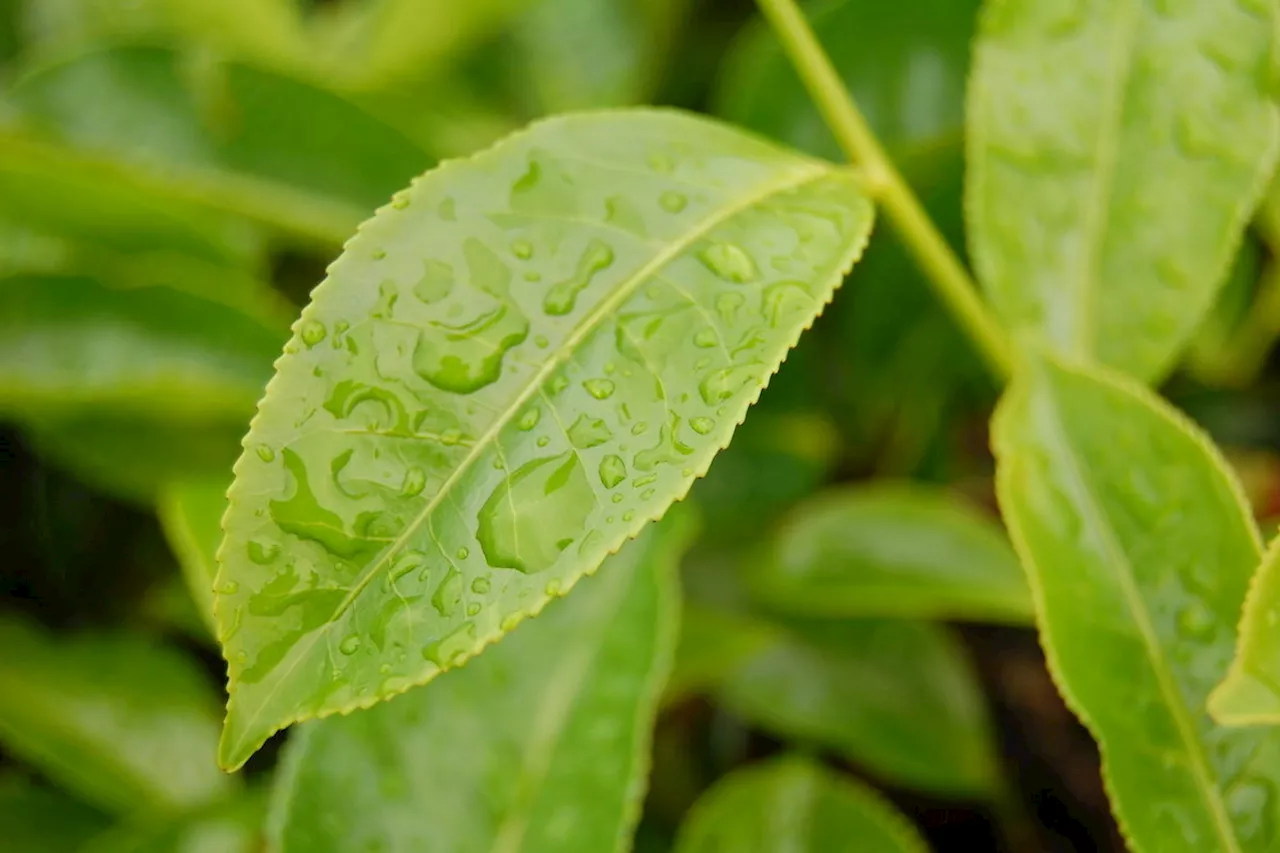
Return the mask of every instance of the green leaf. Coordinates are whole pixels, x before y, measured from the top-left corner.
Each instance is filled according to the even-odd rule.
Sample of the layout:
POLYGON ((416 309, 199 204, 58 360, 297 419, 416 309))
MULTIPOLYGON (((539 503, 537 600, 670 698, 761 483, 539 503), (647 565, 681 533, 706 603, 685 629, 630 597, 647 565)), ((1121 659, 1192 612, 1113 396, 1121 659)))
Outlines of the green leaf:
POLYGON ((0 281, 0 412, 32 419, 61 419, 97 412, 119 416, 144 416, 160 421, 206 421, 219 418, 238 419, 250 411, 270 373, 270 365, 280 343, 277 333, 230 307, 163 287, 113 290, 88 279, 69 277, 21 277, 0 281))
POLYGON ((227 477, 208 480, 175 481, 164 488, 158 498, 157 513, 168 542, 178 560, 187 587, 201 615, 215 634, 213 586, 217 570, 216 552, 222 538, 221 520, 227 505, 227 477))
POLYGON ((625 851, 639 815, 659 694, 670 665, 678 612, 675 566, 689 536, 683 518, 672 517, 623 548, 569 601, 557 604, 476 661, 431 686, 365 712, 307 724, 291 739, 272 807, 271 834, 278 853, 368 850, 531 851, 625 851))
POLYGON ((0 835, 8 849, 17 853, 78 853, 85 842, 103 829, 107 820, 99 813, 87 806, 17 775, 0 775, 0 835))
POLYGON ((1258 851, 1274 849, 1280 817, 1280 730, 1231 730, 1215 726, 1205 710, 1206 697, 1229 663, 1245 589, 1260 552, 1260 540, 1239 487, 1208 438, 1176 411, 1133 382, 1113 372, 1073 367, 1050 360, 1034 362, 1014 383, 996 416, 993 429, 999 499, 1016 547, 1028 572, 1050 669, 1064 697, 1100 743, 1106 786, 1119 822, 1135 851, 1258 851))
POLYGON ((927 846, 905 817, 868 787, 804 758, 788 756, 737 770, 717 783, 697 802, 681 828, 674 853, 778 853, 925 853, 927 846))
POLYGON ((1272 541, 1249 587, 1244 606, 1244 614, 1239 631, 1238 649, 1225 679, 1210 695, 1209 709, 1214 718, 1222 724, 1235 726, 1280 723, 1280 632, 1277 628, 1277 603, 1280 599, 1280 536, 1272 541))
POLYGON ((944 629, 927 623, 906 621, 850 620, 799 622, 771 625, 773 638, 767 646, 724 676, 716 695, 737 714, 778 736, 831 748, 889 782, 948 795, 986 795, 994 789, 997 775, 991 726, 976 677, 961 647, 944 629))
POLYGON ((214 764, 217 723, 215 697, 192 660, 147 638, 124 634, 89 634, 56 638, 11 615, 0 621, 0 740, 12 754, 29 762, 64 787, 107 810, 130 814, 168 811, 200 805, 227 792, 230 780, 214 764))
POLYGON ((157 820, 124 822, 103 833, 79 849, 77 853, 194 853, 262 853, 266 799, 257 790, 190 812, 157 820))
POLYGON ((430 163, 430 156, 398 132, 337 95, 296 79, 236 63, 225 63, 196 74, 178 51, 163 48, 119 46, 31 70, 5 96, 18 112, 21 125, 50 140, 132 164, 169 182, 216 187, 228 201, 240 190, 245 196, 235 207, 250 218, 275 220, 281 227, 341 242, 366 215, 430 163))
POLYGON ((457 666, 573 584, 684 493, 711 462, 779 362, 828 299, 865 244, 873 213, 852 173, 784 151, 716 123, 673 111, 582 114, 543 122, 468 161, 449 163, 421 179, 360 231, 305 309, 251 428, 232 486, 217 591, 218 622, 230 668, 230 699, 221 755, 224 766, 237 767, 273 732, 295 721, 370 705, 457 666), (348 656, 336 650, 352 636, 361 650, 348 656))
POLYGON ((776 633, 771 625, 719 608, 686 601, 680 622, 680 633, 671 674, 667 681, 664 704, 673 704, 691 693, 704 691, 719 684, 729 673, 772 646, 776 639, 776 633))
POLYGON ((1147 381, 1163 377, 1212 304, 1249 218, 1270 176, 1280 141, 1280 125, 1269 87, 1277 8, 1268 0, 1190 4, 1103 0, 1050 4, 1028 0, 991 1, 980 23, 969 101, 967 213, 974 259, 987 294, 1010 327, 1040 331, 1059 353, 1093 358, 1147 381))
POLYGON ((825 491, 795 509, 765 555, 753 567, 749 582, 756 601, 769 609, 798 615, 927 617, 1022 624, 1032 622, 1033 609, 1025 578, 1016 558, 999 528, 973 507, 939 489, 905 483, 879 481, 873 485, 843 487, 825 491))

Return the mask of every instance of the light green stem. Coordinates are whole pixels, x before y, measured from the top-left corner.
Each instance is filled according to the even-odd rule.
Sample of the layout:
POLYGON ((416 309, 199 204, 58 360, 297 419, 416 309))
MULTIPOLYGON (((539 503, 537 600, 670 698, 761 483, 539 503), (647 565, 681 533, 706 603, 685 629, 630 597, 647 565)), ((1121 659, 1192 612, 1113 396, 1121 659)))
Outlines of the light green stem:
POLYGON ((756 0, 832 132, 853 163, 860 165, 870 192, 877 198, 937 293, 977 347, 996 377, 1008 379, 1012 363, 1009 340, 978 295, 974 282, 877 141, 794 0, 756 0))

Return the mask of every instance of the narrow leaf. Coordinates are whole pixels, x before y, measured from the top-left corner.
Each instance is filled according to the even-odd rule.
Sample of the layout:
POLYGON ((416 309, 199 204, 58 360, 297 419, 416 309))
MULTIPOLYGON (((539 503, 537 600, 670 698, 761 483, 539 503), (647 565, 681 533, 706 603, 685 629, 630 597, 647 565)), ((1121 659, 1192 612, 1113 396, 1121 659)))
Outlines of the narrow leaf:
POLYGON ((213 587, 217 569, 216 552, 222 538, 221 519, 225 512, 227 484, 225 479, 179 481, 169 484, 159 496, 157 513, 168 542, 178 560, 187 587, 201 616, 216 633, 213 610, 213 587))
POLYGON ((865 243, 873 213, 851 173, 789 153, 710 121, 675 112, 640 111, 578 115, 542 122, 470 160, 450 163, 423 177, 362 228, 305 309, 252 425, 232 486, 217 591, 218 622, 230 671, 230 699, 221 755, 225 767, 238 767, 274 731, 298 720, 371 705, 457 666, 573 584, 678 499, 705 470, 797 337, 827 302, 865 243))
POLYGON ((974 260, 991 301, 1011 327, 1042 331, 1058 352, 1096 359, 1147 381, 1163 377, 1212 304, 1250 214, 1269 178, 1280 142, 1280 120, 1270 92, 1272 54, 1276 51, 1276 5, 1269 1, 1171 3, 1148 0, 1088 0, 1049 4, 1036 0, 992 0, 980 22, 969 101, 967 210, 974 260))
POLYGON ((216 711, 213 693, 192 661, 145 638, 119 634, 93 634, 55 639, 22 620, 7 616, 0 623, 0 738, 10 753, 29 762, 67 789, 104 808, 123 813, 160 812, 199 805, 226 792, 229 780, 215 767, 216 711))
POLYGON ((778 853, 926 853, 926 845, 906 818, 868 787, 801 757, 783 757, 736 771, 713 786, 695 805, 680 830, 674 853, 778 853))
POLYGON ((433 685, 362 713, 306 724, 291 742, 272 808, 271 833, 278 853, 320 853, 357 850, 419 850, 596 853, 627 850, 645 789, 651 734, 659 693, 670 665, 678 609, 675 565, 688 537, 682 518, 672 517, 625 546, 572 600, 557 604, 480 659, 433 685))
POLYGON ((1236 654, 1225 679, 1210 696, 1209 709, 1215 719, 1226 725, 1280 724, 1280 631, 1277 627, 1280 609, 1280 536, 1272 541, 1252 581, 1246 598, 1236 654))
POLYGON ((772 625, 772 641, 727 674, 719 686, 718 697, 730 710, 780 737, 831 748, 885 780, 905 786, 956 795, 983 795, 992 791, 997 775, 991 726, 976 677, 959 644, 941 628, 927 623, 906 621, 849 620, 772 625))
POLYGON ((1177 412, 1140 386, 1115 374, 1072 367, 1051 360, 1036 363, 1016 380, 996 416, 993 430, 1001 507, 1030 580, 1049 666, 1066 700, 1098 740, 1113 810, 1135 851, 1261 851, 1274 849, 1280 817, 1280 730, 1229 730, 1214 725, 1205 709, 1206 697, 1229 663, 1240 609, 1260 550, 1259 537, 1238 485, 1208 438, 1177 412))

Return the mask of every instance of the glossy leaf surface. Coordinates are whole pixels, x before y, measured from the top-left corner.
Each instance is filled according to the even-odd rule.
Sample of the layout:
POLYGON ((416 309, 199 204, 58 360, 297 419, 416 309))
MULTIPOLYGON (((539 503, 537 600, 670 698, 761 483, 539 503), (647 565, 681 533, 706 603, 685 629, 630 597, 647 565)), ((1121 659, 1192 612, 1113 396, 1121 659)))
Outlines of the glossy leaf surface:
POLYGON ((873 790, 804 758, 784 757, 737 770, 716 784, 697 802, 681 827, 674 853, 834 853, 925 853, 927 846, 907 820, 873 790))
POLYGON ((844 620, 774 625, 772 642, 725 675, 716 694, 731 710, 777 736, 832 748, 886 781, 945 794, 978 795, 989 793, 996 779, 991 726, 976 677, 959 644, 941 628, 927 623, 906 621, 844 620))
POLYGON ((361 713, 306 724, 291 743, 272 809, 271 833, 279 853, 320 853, 372 849, 398 853, 421 850, 598 853, 628 850, 646 782, 651 734, 659 693, 671 663, 678 611, 675 566, 688 534, 685 519, 672 516, 609 559, 571 600, 556 604, 479 659, 430 686, 361 713))
POLYGON ((159 496, 157 513, 166 537, 179 563, 187 587, 201 616, 216 633, 213 611, 214 596, 213 588, 217 570, 216 553, 222 538, 221 519, 226 509, 227 480, 222 479, 177 481, 169 484, 159 496))
POLYGON ((784 151, 718 124, 676 112, 641 111, 579 115, 546 121, 469 160, 449 163, 418 181, 362 228, 305 309, 254 420, 230 495, 215 607, 230 671, 231 697, 221 759, 238 767, 273 731, 298 720, 370 705, 456 667, 570 586, 682 495, 709 464, 795 340, 826 302, 865 244, 873 213, 850 173, 784 151))
POLYGON ((22 853, 79 853, 83 844, 106 826, 106 818, 95 810, 66 796, 38 785, 33 781, 17 775, 0 776, 0 836, 8 849, 22 853))
POLYGON ((1145 380, 1162 377, 1212 304, 1249 216, 1269 177, 1280 140, 1280 121, 1270 95, 1271 58, 1276 49, 1276 6, 1268 1, 1168 3, 1145 0, 1083 0, 1071 3, 1001 0, 987 4, 979 29, 969 100, 967 213, 974 261, 989 297, 1011 328, 1040 330, 1059 352, 1096 359, 1145 380))
POLYGON ((228 791, 230 781, 214 764, 217 729, 215 696, 194 664, 177 652, 140 637, 116 634, 95 634, 55 640, 28 623, 9 617, 0 622, 0 646, 6 650, 0 661, 0 739, 11 754, 23 758, 63 786, 105 809, 132 813, 159 812, 198 805, 228 791))
POLYGON ((1280 724, 1280 631, 1276 628, 1280 619, 1280 539, 1274 539, 1269 547, 1251 583, 1245 603, 1237 652, 1226 678, 1210 696, 1209 708, 1214 718, 1226 725, 1280 724))
POLYGON ((1044 646, 1059 689, 1099 742, 1107 787, 1115 814, 1135 851, 1267 851, 1275 849, 1280 821, 1280 729, 1231 730, 1214 725, 1205 708, 1207 695, 1230 661, 1241 604, 1260 551, 1259 537, 1239 487, 1206 437, 1185 418, 1132 381, 1041 360, 1016 381, 994 420, 1000 503, 1030 579, 1044 646))
POLYGON ((906 616, 1022 623, 1032 622, 1032 602, 1021 567, 998 526, 960 498, 925 486, 881 481, 877 484, 828 490, 796 508, 750 577, 753 593, 762 606, 799 615, 852 616, 906 616))

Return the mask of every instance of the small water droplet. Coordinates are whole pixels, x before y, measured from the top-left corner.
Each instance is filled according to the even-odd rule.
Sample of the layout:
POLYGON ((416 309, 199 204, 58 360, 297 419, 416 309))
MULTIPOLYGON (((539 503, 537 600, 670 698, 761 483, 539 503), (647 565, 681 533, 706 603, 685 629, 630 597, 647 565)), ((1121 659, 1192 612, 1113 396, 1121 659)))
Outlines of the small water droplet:
POLYGON ((616 504, 622 502, 625 498, 622 492, 617 492, 612 495, 612 502, 616 504))
POLYGON ((233 580, 230 580, 221 585, 216 591, 219 595, 235 595, 239 590, 239 583, 233 580))
POLYGON ((577 295, 588 286, 597 274, 611 265, 614 260, 614 252, 608 244, 598 239, 593 239, 587 246, 579 260, 574 273, 568 278, 551 286, 544 297, 543 308, 548 315, 561 316, 571 313, 575 307, 577 295))
POLYGON ((464 560, 469 557, 469 549, 465 547, 460 547, 456 552, 457 559, 464 560))
POLYGON ((548 390, 551 395, 558 394, 564 390, 568 385, 568 380, 565 376, 557 374, 548 383, 548 390))
POLYGON ((475 629, 475 624, 469 621, 460 626, 444 638, 429 644, 423 648, 422 654, 425 659, 435 664, 443 670, 456 665, 463 660, 474 645, 475 629))
POLYGON ((717 330, 711 326, 705 326, 696 333, 694 337, 694 345, 701 348, 710 348, 717 347, 720 343, 720 336, 717 330))
POLYGON ((254 564, 267 565, 274 561, 280 552, 280 543, 270 540, 252 539, 247 544, 247 556, 254 564))
POLYGON ((647 157, 647 162, 651 169, 662 174, 670 174, 674 169, 674 161, 665 153, 658 151, 651 151, 647 157))
POLYGON ((532 257, 534 253, 534 248, 531 242, 525 239, 521 239, 514 242, 511 247, 512 253, 519 259, 526 260, 532 257))
POLYGON ((467 605, 465 613, 469 617, 473 617, 477 615, 483 607, 477 602, 472 602, 467 605))
POLYGON ((374 260, 382 260, 386 258, 387 254, 385 250, 381 249, 376 249, 372 251, 371 256, 374 260))
POLYGON ((549 436, 544 435, 537 438, 535 443, 539 447, 545 447, 549 444, 550 440, 549 436))
POLYGON ((632 426, 631 433, 634 437, 642 434, 648 429, 648 424, 642 420, 632 426))
POLYGON ((533 429, 538 423, 540 419, 540 409, 535 406, 526 410, 521 416, 517 422, 518 428, 523 431, 528 431, 533 429))
POLYGON ((257 456, 264 462, 272 462, 275 458, 275 452, 269 445, 263 444, 257 445, 256 452, 257 456))
POLYGON ((402 191, 393 196, 391 204, 392 207, 397 210, 404 210, 410 206, 411 200, 407 192, 406 191, 402 191))
POLYGON ((615 383, 610 380, 606 379, 595 378, 584 381, 583 386, 592 397, 598 400, 608 399, 614 393, 615 387, 615 383))
POLYGON ((524 618, 524 614, 518 613, 512 613, 502 619, 500 626, 500 630, 508 633, 516 628, 524 618))
POLYGON ((401 495, 405 497, 411 497, 420 494, 426 485, 427 476, 425 471, 419 467, 413 466, 406 469, 401 487, 401 495))
POLYGON ((547 582, 544 588, 544 592, 547 596, 554 597, 560 597, 563 593, 563 588, 561 582, 555 579, 552 579, 547 582))
POLYGON ((549 345, 549 340, 545 335, 539 334, 535 336, 534 341, 535 345, 544 349, 549 345))
POLYGON ((300 336, 303 342, 309 349, 323 341, 327 334, 327 330, 324 324, 315 320, 307 320, 300 326, 300 336))
POLYGON ((655 492, 654 488, 650 488, 643 491, 640 495, 641 500, 650 500, 654 496, 655 492))
POLYGON ((491 581, 486 577, 482 576, 474 578, 471 584, 471 591, 477 594, 485 594, 489 592, 491 588, 491 581))
POLYGON ((350 656, 361 648, 362 640, 360 635, 353 633, 344 638, 339 645, 339 651, 344 655, 350 656))
POLYGON ((687 198, 684 194, 674 191, 669 190, 662 193, 659 200, 661 207, 668 212, 673 213, 678 213, 684 210, 687 205, 687 198))
POLYGON ((450 568, 445 577, 438 586, 433 595, 431 601, 433 608, 443 617, 452 616, 461 600, 463 585, 462 574, 455 569, 450 568))
POLYGON ((601 445, 612 438, 612 432, 603 420, 591 417, 582 413, 567 430, 567 435, 572 445, 579 449, 587 449, 601 445))
POLYGON ((629 522, 633 520, 635 516, 634 511, 629 510, 623 513, 622 518, 623 522, 629 522))
POLYGON ((744 283, 754 280, 758 273, 754 262, 744 249, 734 243, 714 243, 701 251, 698 257, 710 271, 723 280, 735 283, 744 283))
POLYGON ((695 417, 690 420, 690 426, 694 431, 700 435, 707 435, 714 427, 716 422, 712 419, 707 417, 695 417))
POLYGON ((620 484, 627 477, 627 470, 625 462, 619 456, 611 454, 606 456, 601 460, 598 471, 601 482, 606 488, 611 489, 620 484))
POLYGON ((523 273, 523 280, 530 282, 538 282, 542 280, 542 274, 535 270, 528 270, 523 273))
POLYGON ((425 556, 422 552, 415 550, 409 550, 400 555, 395 561, 388 572, 388 578, 393 583, 413 571, 425 565, 425 556))

